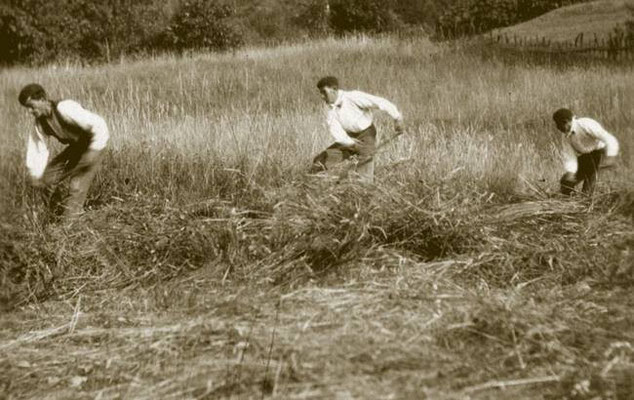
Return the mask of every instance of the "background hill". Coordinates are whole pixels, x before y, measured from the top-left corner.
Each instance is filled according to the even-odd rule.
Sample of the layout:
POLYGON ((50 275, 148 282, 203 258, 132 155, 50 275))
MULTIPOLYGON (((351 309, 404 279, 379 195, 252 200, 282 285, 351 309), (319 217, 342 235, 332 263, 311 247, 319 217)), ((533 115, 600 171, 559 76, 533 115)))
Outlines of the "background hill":
POLYGON ((554 42, 564 42, 573 41, 582 32, 586 41, 593 40, 595 36, 600 39, 604 39, 615 32, 615 28, 619 27, 624 28, 627 21, 634 21, 634 0, 603 0, 577 4, 560 8, 528 21, 512 26, 494 30, 492 34, 532 38, 545 38, 554 42))

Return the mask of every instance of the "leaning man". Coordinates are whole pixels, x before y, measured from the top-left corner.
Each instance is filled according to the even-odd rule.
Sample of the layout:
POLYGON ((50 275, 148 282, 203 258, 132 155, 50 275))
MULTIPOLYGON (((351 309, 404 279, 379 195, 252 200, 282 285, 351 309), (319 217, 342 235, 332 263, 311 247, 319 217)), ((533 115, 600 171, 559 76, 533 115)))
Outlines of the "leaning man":
POLYGON ((69 193, 62 204, 64 219, 70 219, 83 213, 83 207, 89 188, 101 161, 103 151, 107 144, 109 137, 108 127, 102 117, 85 109, 78 103, 72 100, 53 101, 49 99, 43 87, 35 83, 24 86, 19 95, 19 103, 28 109, 35 118, 35 130, 29 134, 26 158, 26 164, 34 186, 44 188, 49 198, 50 207, 56 206, 52 200, 58 184, 69 178, 69 193), (48 163, 49 155, 46 139, 52 137, 67 146, 48 163))
POLYGON ((351 91, 340 90, 338 79, 332 76, 326 76, 318 81, 317 86, 322 98, 328 107, 327 124, 335 143, 314 158, 311 170, 315 173, 330 169, 334 165, 346 160, 356 158, 355 170, 362 182, 372 182, 374 177, 374 155, 376 148, 376 129, 373 123, 372 109, 377 109, 386 113, 394 120, 396 133, 400 134, 403 130, 403 117, 395 105, 386 99, 357 90, 351 91))
POLYGON ((571 195, 579 183, 583 181, 582 193, 591 195, 594 191, 599 169, 614 166, 619 152, 619 144, 617 139, 610 133, 606 131, 600 123, 591 118, 579 118, 570 110, 566 108, 560 108, 552 116, 558 130, 564 134, 563 145, 564 166, 566 171, 560 180, 561 192, 565 195, 571 195))

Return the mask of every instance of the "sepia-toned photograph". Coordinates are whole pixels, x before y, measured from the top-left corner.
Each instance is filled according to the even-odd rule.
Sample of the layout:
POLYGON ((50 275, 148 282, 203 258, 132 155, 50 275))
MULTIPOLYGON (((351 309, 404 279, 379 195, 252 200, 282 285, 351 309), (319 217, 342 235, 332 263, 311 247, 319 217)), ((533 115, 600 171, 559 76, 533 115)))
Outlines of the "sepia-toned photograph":
POLYGON ((132 399, 419 400, 634 400, 634 0, 0 0, 0 400, 132 399))

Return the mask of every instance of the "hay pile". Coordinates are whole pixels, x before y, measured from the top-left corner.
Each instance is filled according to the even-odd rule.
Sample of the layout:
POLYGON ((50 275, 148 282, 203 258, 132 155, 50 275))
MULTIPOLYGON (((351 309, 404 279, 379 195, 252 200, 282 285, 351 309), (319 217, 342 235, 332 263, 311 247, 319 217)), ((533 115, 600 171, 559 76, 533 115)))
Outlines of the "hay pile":
POLYGON ((90 213, 76 226, 1 224, 2 298, 5 309, 37 310, 45 299, 46 310, 58 310, 45 320, 23 316, 30 329, 17 337, 9 330, 0 332, 1 369, 13 392, 39 398, 52 389, 58 397, 73 397, 80 388, 93 397, 113 398, 127 394, 137 398, 176 397, 255 397, 302 398, 307 392, 322 397, 345 396, 367 398, 369 393, 408 398, 423 392, 440 399, 449 392, 461 398, 502 388, 536 395, 547 389, 554 398, 594 395, 628 398, 634 373, 629 332, 634 237, 629 193, 615 193, 594 199, 530 198, 510 203, 475 191, 445 196, 421 183, 398 187, 305 180, 232 203, 214 198, 180 207, 156 198, 132 197, 90 213), (45 372, 25 376, 29 368, 45 372))
POLYGON ((596 264, 605 265, 601 276, 623 275, 623 265, 631 256, 628 249, 630 237, 627 217, 631 207, 627 194, 616 194, 592 201, 556 198, 497 204, 481 201, 482 196, 476 193, 441 199, 438 193, 423 185, 404 187, 397 190, 385 185, 364 185, 348 182, 336 184, 315 179, 287 185, 249 200, 247 209, 214 199, 181 208, 157 199, 132 198, 88 214, 84 220, 73 224, 23 227, 3 223, 0 247, 3 304, 20 304, 31 299, 85 290, 150 285, 177 277, 188 271, 210 266, 223 271, 224 278, 253 280, 277 284, 293 285, 333 273, 345 273, 367 267, 381 268, 399 259, 408 259, 415 263, 447 260, 451 266, 441 272, 470 278, 484 278, 497 285, 504 285, 514 280, 530 280, 550 271, 567 274, 596 268, 596 264), (611 260, 596 260, 588 249, 598 246, 611 247, 611 260))

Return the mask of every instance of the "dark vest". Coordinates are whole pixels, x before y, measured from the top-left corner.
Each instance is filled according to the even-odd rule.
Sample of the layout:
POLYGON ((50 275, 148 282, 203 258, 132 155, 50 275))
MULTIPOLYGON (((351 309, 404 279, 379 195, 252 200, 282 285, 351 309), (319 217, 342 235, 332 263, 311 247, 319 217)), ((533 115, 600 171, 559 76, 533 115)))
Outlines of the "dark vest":
POLYGON ((60 102, 51 102, 52 106, 52 112, 50 116, 43 116, 36 119, 37 123, 40 127, 43 134, 54 137, 62 143, 70 145, 87 145, 89 142, 92 134, 75 125, 67 123, 60 115, 56 105, 60 102))

